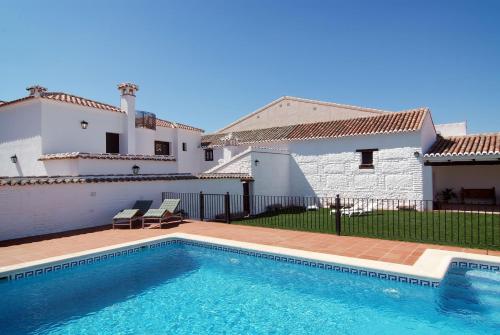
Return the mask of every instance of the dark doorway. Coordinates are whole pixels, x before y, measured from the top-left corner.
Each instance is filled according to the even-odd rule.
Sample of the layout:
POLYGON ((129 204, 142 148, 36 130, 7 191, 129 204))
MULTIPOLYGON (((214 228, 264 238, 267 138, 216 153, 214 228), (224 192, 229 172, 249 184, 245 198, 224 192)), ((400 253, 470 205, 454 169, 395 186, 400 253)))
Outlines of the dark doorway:
POLYGON ((243 182, 243 209, 246 215, 249 215, 250 213, 250 193, 249 182, 243 182))
POLYGON ((117 154, 119 154, 119 134, 115 133, 106 133, 106 153, 117 154))

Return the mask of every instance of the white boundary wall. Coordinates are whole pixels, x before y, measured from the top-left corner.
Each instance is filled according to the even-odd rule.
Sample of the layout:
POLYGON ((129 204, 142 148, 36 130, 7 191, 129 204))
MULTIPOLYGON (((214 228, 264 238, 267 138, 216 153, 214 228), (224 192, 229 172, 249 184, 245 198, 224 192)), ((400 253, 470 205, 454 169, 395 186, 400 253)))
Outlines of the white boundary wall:
POLYGON ((213 180, 192 180, 100 183, 17 186, 6 186, 0 187, 0 240, 4 240, 51 233, 110 224, 113 216, 120 210, 131 207, 136 200, 154 200, 152 208, 160 206, 162 192, 193 192, 242 194, 242 185, 240 179, 215 179, 213 180))

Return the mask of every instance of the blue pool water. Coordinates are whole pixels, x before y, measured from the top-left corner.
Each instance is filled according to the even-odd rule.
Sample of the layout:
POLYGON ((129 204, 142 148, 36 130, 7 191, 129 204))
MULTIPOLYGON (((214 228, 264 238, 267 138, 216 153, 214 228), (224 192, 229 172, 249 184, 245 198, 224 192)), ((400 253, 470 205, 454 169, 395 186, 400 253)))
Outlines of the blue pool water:
POLYGON ((325 270, 183 244, 174 244, 162 248, 148 249, 135 254, 16 281, 0 282, 0 334, 299 334, 500 334, 500 273, 466 269, 452 269, 440 287, 435 289, 325 270))

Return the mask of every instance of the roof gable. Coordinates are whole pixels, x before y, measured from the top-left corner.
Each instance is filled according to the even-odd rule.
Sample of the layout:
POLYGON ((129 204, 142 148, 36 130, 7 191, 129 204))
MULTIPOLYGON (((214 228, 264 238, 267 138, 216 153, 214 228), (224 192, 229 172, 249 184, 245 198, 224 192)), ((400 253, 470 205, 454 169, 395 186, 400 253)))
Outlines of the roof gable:
MULTIPOLYGON (((253 112, 244 116, 221 129, 217 132, 228 132, 232 128, 256 118, 260 118, 262 114, 279 105, 281 107, 285 102, 287 106, 293 102, 303 104, 311 105, 311 108, 314 114, 302 117, 304 118, 311 117, 317 120, 312 119, 309 123, 313 123, 323 121, 332 121, 331 117, 326 120, 323 116, 322 120, 318 120, 318 113, 321 113, 321 108, 329 108, 331 114, 335 109, 338 114, 340 110, 347 111, 352 111, 355 115, 352 117, 342 117, 345 118, 352 118, 364 116, 362 114, 366 113, 366 117, 389 112, 383 110, 336 103, 301 98, 289 96, 284 96, 277 99, 253 112)), ((309 121, 301 120, 303 122, 296 122, 299 123, 304 123, 309 121)), ((285 126, 284 123, 278 126, 285 126)), ((273 113, 277 112, 275 109, 273 113)))

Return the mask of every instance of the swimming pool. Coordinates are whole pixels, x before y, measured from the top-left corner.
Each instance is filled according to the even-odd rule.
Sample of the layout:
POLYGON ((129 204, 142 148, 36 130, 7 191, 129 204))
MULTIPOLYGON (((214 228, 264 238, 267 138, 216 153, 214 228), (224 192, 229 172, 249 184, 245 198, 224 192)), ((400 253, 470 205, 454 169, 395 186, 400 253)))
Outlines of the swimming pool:
POLYGON ((133 254, 21 280, 0 282, 0 334, 220 334, 396 334, 493 334, 500 329, 500 272, 462 268, 452 268, 439 288, 431 288, 287 263, 178 242, 161 248, 145 249, 133 254))

